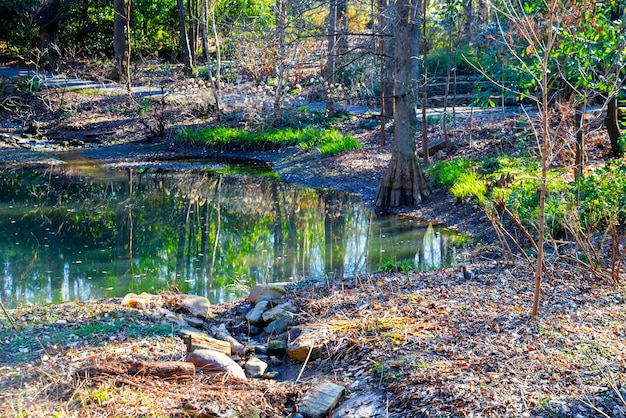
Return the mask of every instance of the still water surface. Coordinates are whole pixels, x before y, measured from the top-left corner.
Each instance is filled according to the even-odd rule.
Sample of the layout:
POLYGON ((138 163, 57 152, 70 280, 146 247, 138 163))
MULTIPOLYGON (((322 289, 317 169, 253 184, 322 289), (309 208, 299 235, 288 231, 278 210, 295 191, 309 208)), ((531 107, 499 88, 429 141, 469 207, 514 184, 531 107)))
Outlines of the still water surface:
POLYGON ((226 174, 224 166, 190 163, 112 167, 74 164, 0 172, 0 254, 3 262, 0 277, 0 298, 7 307, 118 296, 131 292, 155 292, 168 288, 207 296, 214 303, 234 299, 256 283, 334 279, 373 271, 387 260, 410 260, 423 271, 454 264, 455 249, 464 238, 446 230, 418 223, 412 219, 379 216, 362 204, 359 196, 333 191, 311 189, 256 175, 226 174))

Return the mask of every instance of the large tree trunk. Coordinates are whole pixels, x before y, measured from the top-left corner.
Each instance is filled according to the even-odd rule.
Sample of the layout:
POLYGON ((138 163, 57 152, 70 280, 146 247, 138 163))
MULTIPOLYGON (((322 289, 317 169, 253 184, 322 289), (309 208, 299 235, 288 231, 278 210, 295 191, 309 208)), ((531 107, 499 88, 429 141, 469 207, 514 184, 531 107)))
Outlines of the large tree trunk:
MULTIPOLYGON (((384 130, 385 122, 389 121, 393 118, 394 106, 393 92, 394 88, 394 60, 393 58, 394 44, 392 36, 392 27, 393 17, 395 13, 395 5, 394 0, 380 0, 380 15, 381 37, 381 55, 382 53, 381 63, 381 130, 384 130)), ((381 143, 384 147, 385 143, 382 141, 384 138, 384 132, 381 132, 381 143)))
POLYGON ((114 0, 114 55, 115 67, 111 78, 117 81, 122 81, 125 73, 126 75, 125 62, 126 40, 125 36, 126 14, 125 0, 114 0))
POLYGON ((414 31, 419 29, 416 21, 410 17, 415 16, 415 11, 408 0, 398 0, 396 4, 397 16, 394 35, 395 43, 394 58, 395 62, 394 107, 394 146, 391 160, 375 201, 377 207, 384 208, 402 206, 414 206, 430 193, 424 173, 417 157, 414 135, 415 119, 415 112, 412 91, 413 57, 415 57, 415 44, 411 41, 414 37, 414 31))
POLYGON ((471 42, 473 21, 474 20, 473 11, 473 0, 464 0, 463 11, 465 19, 463 29, 463 37, 466 42, 471 42))
POLYGON ((182 50, 183 63, 186 71, 191 71, 192 67, 192 56, 190 47, 189 38, 187 31, 185 6, 183 0, 177 0, 177 6, 179 19, 180 33, 180 38, 182 50))

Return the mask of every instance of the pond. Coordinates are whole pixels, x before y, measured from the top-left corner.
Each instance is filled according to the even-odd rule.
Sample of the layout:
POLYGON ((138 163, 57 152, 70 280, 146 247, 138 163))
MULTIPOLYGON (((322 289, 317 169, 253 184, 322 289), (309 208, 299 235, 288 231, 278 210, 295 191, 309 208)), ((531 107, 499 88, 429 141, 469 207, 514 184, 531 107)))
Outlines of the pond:
POLYGON ((66 165, 7 170, 0 173, 0 253, 3 263, 0 278, 0 298, 7 307, 121 296, 129 292, 154 292, 169 289, 206 296, 214 304, 244 295, 254 284, 333 279, 376 271, 384 263, 408 260, 420 269, 427 270, 455 264, 455 249, 466 240, 456 233, 408 218, 381 217, 363 204, 359 196, 328 190, 317 190, 281 182, 266 168, 203 162, 150 163, 109 166, 69 160, 66 165))

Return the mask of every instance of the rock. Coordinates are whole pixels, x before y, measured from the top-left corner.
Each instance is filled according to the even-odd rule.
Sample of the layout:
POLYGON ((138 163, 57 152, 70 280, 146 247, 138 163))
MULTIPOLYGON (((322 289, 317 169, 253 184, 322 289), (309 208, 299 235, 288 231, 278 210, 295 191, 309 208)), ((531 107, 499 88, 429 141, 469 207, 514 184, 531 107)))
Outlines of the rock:
POLYGON ((207 298, 201 296, 182 294, 184 295, 179 295, 179 308, 193 316, 194 316, 206 319, 209 315, 210 303, 207 298))
POLYGON ((187 345, 187 351, 192 352, 201 349, 211 350, 223 353, 224 354, 230 356, 231 352, 231 347, 230 343, 213 338, 202 332, 189 328, 181 328, 177 333, 185 342, 187 345))
POLYGON ((297 308, 290 302, 286 302, 266 311, 262 315, 263 320, 265 323, 269 323, 278 319, 285 316, 290 316, 294 313, 297 312, 297 308))
POLYGON ((263 322, 262 314, 267 310, 269 302, 265 300, 257 303, 255 306, 245 317, 251 324, 257 325, 263 322))
POLYGON ((261 301, 278 301, 287 293, 283 286, 277 285, 256 285, 252 290, 247 298, 248 302, 254 305, 261 301))
POLYGON ((311 360, 316 359, 320 357, 323 344, 326 337, 326 332, 322 330, 308 327, 303 329, 301 333, 293 342, 288 345, 287 353, 291 359, 302 362, 306 361, 307 357, 311 360))
POLYGON ((298 412, 302 414, 305 418, 318 418, 327 417, 332 409, 336 406, 345 389, 344 387, 333 383, 328 382, 317 385, 303 397, 298 407, 298 412))
POLYGON ((196 328, 200 328, 203 326, 204 322, 202 319, 197 317, 183 316, 184 321, 190 326, 196 328))
POLYGON ((140 309, 145 309, 151 304, 156 304, 160 300, 159 296, 153 295, 144 292, 139 295, 132 293, 128 293, 122 300, 121 305, 140 309))
POLYGON ((276 371, 272 371, 270 372, 265 372, 262 376, 263 379, 272 380, 277 378, 280 374, 280 373, 276 371))
POLYGON ((228 356, 222 353, 216 351, 200 349, 193 352, 187 356, 186 361, 193 363, 199 370, 206 372, 225 372, 236 379, 247 380, 245 373, 241 367, 237 364, 228 356))
POLYGON ((386 411, 386 401, 384 391, 374 391, 372 392, 367 392, 349 399, 343 403, 335 410, 333 415, 334 417, 367 418, 383 418, 387 416, 386 411))
POLYGON ((268 346, 258 344, 251 347, 255 353, 267 355, 268 353, 268 346))
POLYGON ((245 363, 244 367, 247 375, 251 377, 262 377, 265 372, 268 366, 269 365, 257 357, 253 356, 245 363))
POLYGON ((265 331, 267 334, 274 335, 282 334, 284 332, 288 329, 292 322, 292 316, 284 316, 277 319, 270 323, 266 326, 265 331))
POLYGON ((247 335, 250 336, 254 336, 258 335, 263 331, 260 328, 253 325, 249 325, 247 329, 247 335))
POLYGON ((283 354, 285 353, 287 349, 287 345, 285 341, 270 340, 269 342, 268 340, 267 350, 267 354, 272 355, 276 355, 283 354))

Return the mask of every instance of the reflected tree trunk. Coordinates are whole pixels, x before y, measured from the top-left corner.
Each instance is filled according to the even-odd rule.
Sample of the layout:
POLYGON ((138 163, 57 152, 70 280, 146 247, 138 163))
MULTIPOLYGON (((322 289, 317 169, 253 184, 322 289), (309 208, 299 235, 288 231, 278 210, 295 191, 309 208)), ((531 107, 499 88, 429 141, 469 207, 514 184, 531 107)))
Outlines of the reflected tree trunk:
POLYGON ((215 228, 215 232, 212 251, 211 257, 211 261, 209 269, 209 278, 211 281, 214 275, 215 265, 220 237, 221 229, 221 207, 220 202, 221 188, 222 176, 218 175, 215 191, 215 196, 214 200, 216 215, 215 228))
POLYGON ((287 203, 283 197, 284 204, 287 230, 287 238, 285 256, 284 266, 285 278, 295 278, 296 274, 297 247, 298 241, 297 239, 296 208, 299 203, 299 194, 297 190, 294 193, 289 212, 287 212, 287 203))
POLYGON ((272 196, 274 207, 275 218, 273 227, 274 245, 274 273, 273 275, 275 280, 283 280, 283 270, 282 272, 284 251, 283 245, 284 241, 282 227, 283 226, 282 213, 278 188, 278 182, 274 181, 271 187, 272 196))
POLYGON ((186 234, 188 230, 189 216, 189 212, 191 205, 190 200, 185 200, 181 214, 181 222, 179 223, 178 238, 175 275, 173 285, 177 286, 179 278, 184 277, 185 263, 185 254, 186 234))
POLYGON ((326 194, 324 201, 325 203, 325 238, 324 242, 325 248, 325 271, 329 278, 342 278, 344 273, 345 241, 345 215, 344 211, 345 203, 345 195, 335 192, 330 192, 326 194))

